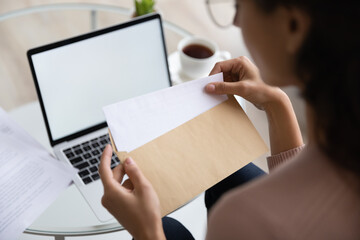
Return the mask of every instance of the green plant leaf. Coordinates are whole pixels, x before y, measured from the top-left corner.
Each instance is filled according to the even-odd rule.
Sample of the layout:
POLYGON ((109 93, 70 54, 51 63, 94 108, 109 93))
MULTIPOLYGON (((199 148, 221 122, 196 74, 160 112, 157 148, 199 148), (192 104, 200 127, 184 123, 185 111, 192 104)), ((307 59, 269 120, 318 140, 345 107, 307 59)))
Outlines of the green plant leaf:
POLYGON ((134 0, 135 4, 136 14, 139 16, 154 12, 154 8, 155 2, 154 0, 134 0))
POLYGON ((140 9, 140 5, 138 1, 136 0, 134 0, 135 6, 135 10, 137 15, 139 15, 140 9))

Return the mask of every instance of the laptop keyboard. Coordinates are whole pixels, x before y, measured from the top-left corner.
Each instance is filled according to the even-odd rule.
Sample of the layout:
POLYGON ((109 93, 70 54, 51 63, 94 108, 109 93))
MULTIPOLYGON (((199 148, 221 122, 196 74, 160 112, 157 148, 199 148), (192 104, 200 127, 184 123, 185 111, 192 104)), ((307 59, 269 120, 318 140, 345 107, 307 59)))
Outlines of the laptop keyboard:
MULTIPOLYGON (((98 171, 98 168, 103 150, 106 145, 110 143, 109 136, 108 134, 99 137, 74 146, 70 148, 63 150, 63 152, 70 161, 74 167, 79 169, 78 174, 86 185, 100 178, 98 171)), ((118 158, 113 154, 111 162, 111 169, 115 168, 120 162, 118 158)))

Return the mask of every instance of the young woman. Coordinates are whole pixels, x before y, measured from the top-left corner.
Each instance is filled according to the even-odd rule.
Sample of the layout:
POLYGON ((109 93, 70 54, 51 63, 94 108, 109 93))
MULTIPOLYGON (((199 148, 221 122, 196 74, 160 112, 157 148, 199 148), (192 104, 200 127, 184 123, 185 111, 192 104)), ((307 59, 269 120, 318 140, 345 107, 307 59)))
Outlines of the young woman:
MULTIPOLYGON (((330 0, 238 0, 237 13, 233 23, 241 28, 246 45, 258 69, 247 58, 243 57, 216 64, 211 74, 224 72, 225 82, 209 84, 205 90, 210 94, 236 94, 243 97, 265 112, 268 118, 272 157, 267 158, 271 174, 237 188, 224 195, 210 211, 207 234, 208 239, 360 239, 360 159, 358 154, 360 130, 360 39, 358 32, 360 25, 360 2, 351 0, 338 1, 330 0), (295 85, 299 88, 307 104, 308 144, 304 147, 295 116, 289 99, 277 86, 295 85)), ((185 238, 192 237, 178 222, 169 222, 163 225, 161 220, 158 199, 149 181, 144 177, 134 161, 129 158, 126 163, 110 171, 111 147, 104 149, 100 170, 105 192, 102 203, 136 239, 164 239, 168 228, 175 228, 185 238), (130 179, 122 185, 119 183, 126 172, 130 179)))

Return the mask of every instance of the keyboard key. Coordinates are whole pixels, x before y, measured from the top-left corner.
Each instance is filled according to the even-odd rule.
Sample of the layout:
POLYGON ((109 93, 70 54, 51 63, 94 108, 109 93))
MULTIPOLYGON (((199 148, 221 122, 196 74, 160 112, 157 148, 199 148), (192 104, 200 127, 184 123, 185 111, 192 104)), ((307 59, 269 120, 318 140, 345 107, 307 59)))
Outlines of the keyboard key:
POLYGON ((83 146, 83 148, 86 152, 87 151, 91 150, 91 147, 88 145, 84 145, 86 146, 83 146))
POLYGON ((73 149, 78 148, 80 148, 80 145, 76 145, 72 147, 73 149))
POLYGON ((74 153, 70 152, 69 152, 67 153, 66 154, 67 158, 69 159, 75 156, 74 153))
POLYGON ((90 174, 90 172, 89 171, 85 169, 85 170, 79 172, 78 175, 83 178, 84 177, 90 174))
POLYGON ((92 167, 88 169, 93 173, 98 171, 98 168, 95 166, 92 167))
POLYGON ((62 151, 65 153, 65 154, 73 151, 69 148, 62 151))
POLYGON ((91 158, 91 154, 89 153, 87 153, 82 156, 86 159, 87 159, 91 158))
POLYGON ((108 139, 108 135, 107 134, 105 135, 100 136, 100 139, 108 139))
POLYGON ((92 151, 92 155, 95 156, 101 155, 99 154, 101 153, 97 150, 93 150, 95 151, 92 151))
POLYGON ((96 173, 91 176, 91 177, 94 181, 99 179, 100 177, 98 173, 96 173))
POLYGON ((76 149, 74 152, 75 152, 75 154, 79 155, 83 153, 84 152, 80 149, 76 149))
POLYGON ((98 162, 98 160, 93 158, 93 159, 90 160, 90 163, 93 164, 97 164, 98 162))
POLYGON ((104 140, 100 140, 100 143, 104 145, 105 145, 109 142, 107 140, 103 139, 104 140))
POLYGON ((71 160, 70 161, 72 165, 75 165, 83 161, 84 160, 80 157, 77 157, 71 160))
POLYGON ((83 147, 87 145, 89 145, 89 141, 87 141, 81 144, 83 147))
POLYGON ((77 168, 80 170, 81 170, 89 166, 90 166, 88 162, 84 162, 80 164, 75 166, 77 168))
POLYGON ((92 143, 91 146, 95 148, 101 146, 96 142, 94 143, 92 143))
POLYGON ((90 183, 91 181, 92 183, 92 179, 89 177, 87 177, 83 179, 83 182, 86 184, 90 183))

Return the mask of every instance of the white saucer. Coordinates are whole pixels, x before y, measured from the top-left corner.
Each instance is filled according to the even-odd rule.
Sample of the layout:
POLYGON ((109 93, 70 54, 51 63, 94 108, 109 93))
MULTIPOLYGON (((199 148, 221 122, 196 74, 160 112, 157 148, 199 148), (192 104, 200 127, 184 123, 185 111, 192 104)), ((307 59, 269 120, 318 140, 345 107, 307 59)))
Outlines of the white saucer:
MULTIPOLYGON (((171 77, 172 83, 174 85, 176 85, 187 81, 194 80, 193 78, 190 78, 185 75, 182 71, 181 69, 179 55, 178 51, 176 51, 169 55, 168 58, 169 69, 171 77)), ((220 55, 216 61, 223 61, 228 59, 223 59, 220 55)), ((198 78, 204 77, 208 76, 206 75, 204 76, 199 76, 198 78)), ((209 72, 211 70, 210 68, 209 72)))

